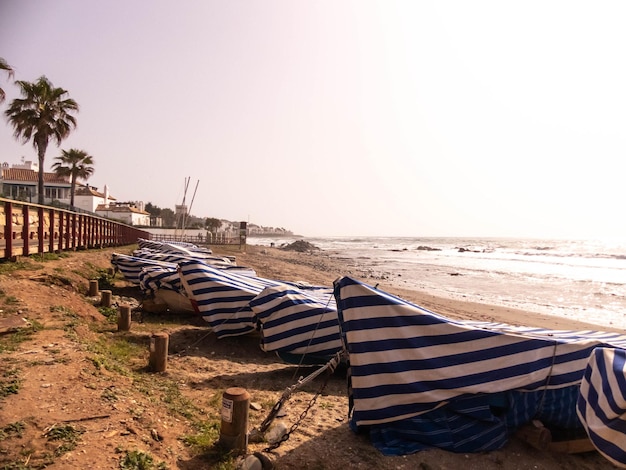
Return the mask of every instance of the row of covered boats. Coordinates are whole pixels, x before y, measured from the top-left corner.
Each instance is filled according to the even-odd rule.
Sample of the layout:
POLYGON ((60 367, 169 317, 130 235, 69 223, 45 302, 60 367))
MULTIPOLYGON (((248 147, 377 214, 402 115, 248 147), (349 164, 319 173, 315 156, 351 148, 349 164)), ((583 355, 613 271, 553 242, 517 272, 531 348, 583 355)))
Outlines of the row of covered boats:
POLYGON ((626 469, 626 335, 593 331, 558 331, 486 322, 452 320, 349 277, 339 278, 332 287, 314 286, 299 282, 267 279, 257 276, 253 269, 237 266, 232 258, 215 256, 207 249, 180 243, 162 243, 140 239, 132 256, 113 254, 112 263, 128 281, 139 285, 146 295, 164 296, 201 314, 218 338, 259 332, 261 349, 276 352, 283 360, 321 364, 341 351, 349 365, 350 423, 352 430, 368 432, 373 444, 386 455, 402 455, 433 446, 456 452, 477 452, 501 448, 511 435, 527 423, 538 420, 557 436, 587 435, 597 450, 615 465, 626 469))

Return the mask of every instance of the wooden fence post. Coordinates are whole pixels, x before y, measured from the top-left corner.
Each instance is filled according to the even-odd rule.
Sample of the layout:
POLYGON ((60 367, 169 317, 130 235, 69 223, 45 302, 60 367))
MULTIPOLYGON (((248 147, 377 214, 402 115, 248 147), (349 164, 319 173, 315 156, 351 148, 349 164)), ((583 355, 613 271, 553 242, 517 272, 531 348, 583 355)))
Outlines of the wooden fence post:
POLYGON ((106 307, 110 307, 112 302, 112 291, 110 290, 102 290, 101 293, 101 306, 106 307))
POLYGON ((89 287, 89 296, 92 297, 97 296, 99 293, 99 289, 98 280, 90 280, 89 287))
POLYGON ((167 359, 168 353, 169 335, 166 333, 154 333, 150 340, 150 347, 149 368, 154 372, 164 372, 167 367, 167 359))
POLYGON ((129 305, 120 305, 118 313, 118 320, 117 324, 118 326, 118 331, 129 331, 131 327, 131 310, 129 305))

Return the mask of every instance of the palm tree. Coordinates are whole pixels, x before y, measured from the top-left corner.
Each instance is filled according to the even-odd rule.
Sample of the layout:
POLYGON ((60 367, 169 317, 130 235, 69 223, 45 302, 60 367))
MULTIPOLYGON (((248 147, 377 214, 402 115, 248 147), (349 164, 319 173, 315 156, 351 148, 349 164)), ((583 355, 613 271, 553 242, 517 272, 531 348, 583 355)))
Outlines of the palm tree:
MULTIPOLYGON (((0 70, 2 70, 6 71, 10 79, 11 77, 12 79, 14 73, 13 69, 9 66, 5 59, 4 60, 1 56, 0 59, 0 70)), ((0 90, 0 103, 2 103, 5 99, 6 95, 3 89, 1 87, 0 90)))
POLYGON ((56 162, 53 164, 52 169, 57 175, 71 178, 71 197, 70 206, 74 210, 74 203, 76 183, 78 179, 87 180, 93 174, 94 170, 92 166, 94 163, 93 157, 83 150, 71 149, 69 151, 63 150, 61 155, 55 158, 56 162))
POLYGON ((79 106, 73 99, 65 97, 69 93, 64 89, 56 87, 43 75, 36 82, 16 81, 21 90, 22 98, 16 98, 11 103, 5 114, 14 129, 14 137, 24 143, 32 139, 33 145, 37 151, 39 163, 38 194, 38 204, 44 204, 44 164, 45 154, 50 140, 55 139, 58 145, 67 137, 72 129, 76 127, 76 118, 70 113, 78 112, 79 106))

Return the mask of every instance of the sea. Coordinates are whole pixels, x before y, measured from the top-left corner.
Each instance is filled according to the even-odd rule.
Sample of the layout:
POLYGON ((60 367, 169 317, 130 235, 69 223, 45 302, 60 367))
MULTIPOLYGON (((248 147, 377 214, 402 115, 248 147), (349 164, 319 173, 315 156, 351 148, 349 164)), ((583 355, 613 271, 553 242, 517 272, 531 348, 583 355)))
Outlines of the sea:
POLYGON ((423 238, 401 237, 304 237, 266 238, 248 237, 248 244, 279 247, 297 240, 304 240, 323 250, 328 256, 350 260, 362 271, 369 272, 375 281, 363 280, 370 284, 388 285, 422 291, 443 297, 509 307, 586 322, 602 327, 626 329, 626 240, 586 240, 495 238, 423 238))

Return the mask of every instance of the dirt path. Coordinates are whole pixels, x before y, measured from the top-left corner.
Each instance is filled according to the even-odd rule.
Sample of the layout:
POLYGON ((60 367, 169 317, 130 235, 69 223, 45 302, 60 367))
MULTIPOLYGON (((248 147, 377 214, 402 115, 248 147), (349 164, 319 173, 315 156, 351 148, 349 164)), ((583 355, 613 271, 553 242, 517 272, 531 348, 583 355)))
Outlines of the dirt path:
MULTIPOLYGON (((101 287, 112 289, 114 303, 142 300, 139 292, 120 277, 107 276, 111 253, 130 251, 105 249, 73 253, 58 259, 43 261, 27 259, 15 265, 0 265, 0 321, 11 323, 28 321, 31 326, 0 335, 0 469, 116 469, 235 469, 236 459, 224 454, 214 445, 219 436, 222 392, 230 387, 245 387, 257 409, 250 409, 250 424, 256 427, 265 417, 282 392, 312 371, 287 364, 260 350, 257 337, 240 337, 217 340, 198 317, 172 314, 161 315, 136 313, 130 332, 118 332, 115 320, 116 309, 99 308, 100 297, 87 297, 89 279, 100 279, 101 287), (150 337, 155 332, 169 332, 170 344, 167 371, 158 375, 147 370, 150 337)), ((541 452, 514 438, 501 450, 483 454, 453 454, 435 449, 404 457, 384 457, 363 437, 348 430, 345 375, 340 371, 331 376, 326 387, 287 442, 269 455, 277 469, 452 469, 479 470, 582 469, 593 470, 615 468, 596 453, 572 455, 541 452)), ((260 276, 327 284, 340 274, 358 274, 358 267, 348 267, 325 257, 252 248, 245 253, 229 250, 237 256, 238 264, 254 267, 260 276)), ((278 419, 291 429, 324 382, 323 376, 294 395, 285 407, 286 415, 278 419)), ((267 443, 249 444, 249 452, 263 451, 267 443)))

